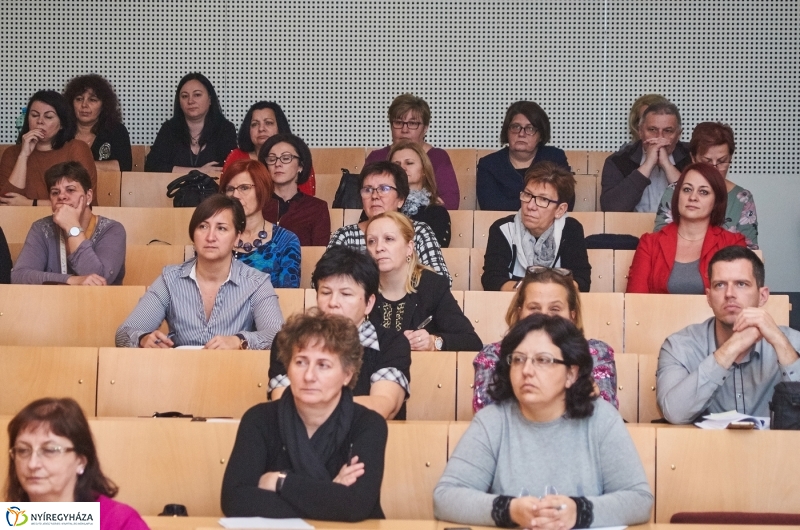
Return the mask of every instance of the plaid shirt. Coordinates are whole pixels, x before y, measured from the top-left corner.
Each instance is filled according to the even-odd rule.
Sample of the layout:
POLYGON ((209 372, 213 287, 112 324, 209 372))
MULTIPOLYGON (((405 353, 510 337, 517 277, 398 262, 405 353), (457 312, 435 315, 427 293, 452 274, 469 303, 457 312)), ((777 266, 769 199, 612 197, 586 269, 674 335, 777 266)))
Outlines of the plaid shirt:
MULTIPOLYGON (((432 230, 427 224, 422 222, 413 221, 415 232, 414 242, 419 262, 430 267, 439 274, 447 278, 452 287, 452 280, 444 260, 440 247, 432 230)), ((341 227, 332 235, 328 248, 337 245, 344 245, 366 251, 365 235, 356 224, 341 227)))

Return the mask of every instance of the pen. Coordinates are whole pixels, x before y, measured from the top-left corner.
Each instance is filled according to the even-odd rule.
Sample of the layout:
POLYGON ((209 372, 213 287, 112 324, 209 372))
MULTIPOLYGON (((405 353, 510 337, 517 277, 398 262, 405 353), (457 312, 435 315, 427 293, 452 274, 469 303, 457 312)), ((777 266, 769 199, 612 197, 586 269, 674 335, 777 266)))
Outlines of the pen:
POLYGON ((353 455, 353 443, 351 443, 349 449, 348 456, 347 460, 346 465, 350 465, 353 455))
POLYGON ((420 324, 420 325, 416 327, 416 330, 420 330, 424 328, 432 321, 433 317, 432 315, 428 317, 420 324))

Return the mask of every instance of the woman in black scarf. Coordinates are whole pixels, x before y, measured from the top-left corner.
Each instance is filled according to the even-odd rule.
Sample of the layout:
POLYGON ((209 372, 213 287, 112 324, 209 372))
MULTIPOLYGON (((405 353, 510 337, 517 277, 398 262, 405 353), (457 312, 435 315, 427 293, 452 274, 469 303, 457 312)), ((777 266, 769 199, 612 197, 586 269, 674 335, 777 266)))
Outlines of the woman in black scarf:
POLYGON ((311 310, 308 314, 292 316, 286 323, 277 339, 290 384, 279 401, 255 405, 243 415, 222 485, 222 509, 226 516, 235 517, 302 518, 350 522, 384 517, 380 504, 380 488, 383 477, 387 424, 379 414, 353 402, 351 389, 359 373, 362 351, 357 330, 347 318, 311 310))

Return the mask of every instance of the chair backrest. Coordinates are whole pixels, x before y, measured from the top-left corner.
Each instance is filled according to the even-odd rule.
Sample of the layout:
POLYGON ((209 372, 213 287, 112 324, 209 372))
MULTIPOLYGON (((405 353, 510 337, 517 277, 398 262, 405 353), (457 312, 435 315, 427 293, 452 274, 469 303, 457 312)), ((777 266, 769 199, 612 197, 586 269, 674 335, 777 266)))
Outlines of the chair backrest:
POLYGON ((649 233, 653 232, 656 213, 622 212, 605 212, 605 233, 610 234, 629 234, 638 237, 645 233, 649 233))
POLYGON ((360 209, 343 209, 343 226, 347 226, 349 225, 358 223, 362 210, 360 209))
POLYGON ((314 147, 310 149, 312 157, 312 164, 316 174, 337 174, 341 176, 341 169, 346 168, 352 173, 359 173, 364 165, 366 155, 364 147, 314 147))
POLYGON ((119 222, 125 227, 127 245, 146 245, 155 239, 176 246, 183 246, 193 243, 188 233, 188 227, 195 208, 175 208, 169 207, 150 208, 142 207, 97 207, 93 209, 95 214, 104 216, 119 222))
POLYGON ((28 346, 82 346, 91 347, 114 346, 116 330, 131 312, 145 291, 143 286, 106 286, 100 287, 86 286, 78 287, 55 285, 0 285, 0 342, 11 345, 28 346))
POLYGON ((339 208, 334 209, 329 207, 329 213, 331 221, 331 235, 340 228, 344 226, 344 210, 339 208))
POLYGON ((625 292, 627 287, 628 275, 635 251, 636 250, 614 250, 613 267, 614 265, 614 292, 623 293, 625 292))
POLYGON ((332 205, 341 179, 341 172, 337 173, 325 174, 315 173, 315 197, 325 201, 330 205, 332 205))
POLYGON ((476 149, 466 149, 446 149, 454 169, 459 187, 460 197, 459 210, 476 210, 476 149))
POLYGON ((470 421, 473 416, 473 411, 472 402, 474 386, 474 370, 473 361, 479 352, 459 351, 457 355, 456 394, 456 421, 470 421))
POLYGON ((453 210, 449 211, 451 223, 451 235, 450 248, 472 248, 473 239, 473 224, 474 212, 471 210, 453 210))
POLYGON ((284 319, 288 319, 292 315, 296 313, 303 313, 305 309, 305 290, 301 288, 277 288, 275 290, 279 299, 279 303, 284 319))
POLYGON ((478 291, 465 291, 464 296, 464 312, 478 335, 484 343, 491 343, 501 340, 507 328, 505 321, 505 315, 514 293, 510 292, 478 291))
POLYGON ((103 206, 120 206, 121 182, 121 172, 115 171, 97 170, 97 198, 92 203, 103 206))
POLYGON ((452 284, 451 289, 456 290, 461 290, 465 291, 470 289, 470 249, 466 248, 443 248, 441 251, 449 272, 452 278, 452 284))
POLYGON ((591 266, 591 283, 590 292, 613 292, 614 274, 613 255, 614 251, 610 249, 587 249, 589 261, 591 266))
POLYGON ((639 361, 638 386, 638 404, 639 414, 638 421, 641 423, 649 423, 655 420, 662 419, 663 415, 657 402, 656 393, 656 373, 658 362, 658 355, 646 354, 625 353, 624 356, 633 355, 637 356, 639 361))
POLYGON ((184 263, 185 248, 178 245, 164 245, 155 243, 151 245, 137 245, 127 244, 126 249, 126 269, 123 285, 136 285, 147 286, 151 285, 167 265, 184 263))
POLYGON ((625 301, 623 294, 618 293, 590 293, 580 293, 584 333, 586 337, 604 341, 608 344, 617 352, 623 352, 624 305, 625 301))
POLYGON ((142 145, 131 145, 132 155, 132 171, 137 172, 144 172, 144 167, 146 156, 150 150, 150 146, 142 145))
POLYGON ((97 406, 97 415, 114 417, 131 416, 149 416, 156 412, 176 411, 197 416, 240 418, 251 406, 265 401, 268 383, 269 354, 258 350, 193 350, 176 349, 168 350, 129 348, 101 348, 99 352, 97 406))
POLYGON ((76 400, 88 416, 95 415, 95 405, 98 349, 89 347, 55 347, 3 346, 0 350, 0 374, 3 374, 3 383, 0 387, 0 415, 14 415, 30 402, 40 398, 49 396, 70 397, 76 400))
POLYGON ((596 176, 586 175, 576 175, 575 202, 574 211, 579 212, 592 212, 596 211, 596 207, 597 197, 596 198, 597 189, 596 176))
POLYGON ((124 207, 173 207, 173 200, 166 196, 167 186, 172 181, 181 176, 181 173, 137 172, 122 172, 121 179, 120 205, 124 207))
POLYGON ((300 287, 304 289, 311 288, 311 277, 318 261, 327 249, 327 247, 321 246, 303 246, 301 249, 301 278, 300 287))
POLYGON ((658 462, 657 473, 656 522, 668 523, 675 512, 728 511, 787 513, 800 513, 800 496, 796 494, 800 487, 800 454, 797 450, 797 433, 789 431, 738 432, 729 430, 711 431, 689 428, 666 427, 657 429, 658 462))
POLYGON ((14 243, 24 243, 31 226, 35 221, 43 218, 52 215, 52 210, 48 202, 43 205, 34 207, 28 206, 4 206, 0 207, 0 226, 3 230, 6 239, 9 244, 14 243))
POLYGON ((637 423, 639 414, 638 412, 639 386, 639 359, 637 354, 621 353, 615 353, 615 363, 617 378, 617 385, 616 392, 619 403, 619 411, 624 420, 630 423, 637 423))
POLYGON ((569 213, 569 216, 580 222, 583 228, 585 237, 592 235, 604 233, 604 216, 603 212, 595 211, 574 211, 569 213))
POLYGON ((473 248, 486 249, 489 231, 492 224, 499 219, 513 214, 516 212, 504 211, 474 211, 473 238, 473 248))
MULTIPOLYGON (((699 323, 714 315, 704 295, 625 294, 625 351, 632 351, 647 354, 658 354, 663 341, 670 335, 691 324, 699 323)), ((790 305, 788 295, 772 295, 764 307, 778 325, 788 326, 790 305)))
POLYGON ((587 170, 587 174, 601 176, 603 166, 606 159, 614 152, 606 151, 588 151, 587 170))
POLYGON ((389 422, 389 430, 386 451, 384 475, 381 492, 381 504, 387 519, 433 519, 433 491, 444 470, 447 460, 448 422, 425 421, 421 422, 407 421, 405 422, 389 422))
POLYGON ((584 150, 566 150, 565 152, 568 164, 570 165, 572 171, 576 176, 587 175, 588 152, 584 150))
POLYGON ((470 290, 477 291, 483 290, 481 279, 483 273, 483 269, 485 253, 485 248, 472 248, 470 251, 470 290))
POLYGON ((456 352, 441 352, 437 351, 429 352, 413 351, 412 356, 410 389, 411 393, 407 406, 407 420, 427 420, 450 421, 455 420, 456 388, 456 352))

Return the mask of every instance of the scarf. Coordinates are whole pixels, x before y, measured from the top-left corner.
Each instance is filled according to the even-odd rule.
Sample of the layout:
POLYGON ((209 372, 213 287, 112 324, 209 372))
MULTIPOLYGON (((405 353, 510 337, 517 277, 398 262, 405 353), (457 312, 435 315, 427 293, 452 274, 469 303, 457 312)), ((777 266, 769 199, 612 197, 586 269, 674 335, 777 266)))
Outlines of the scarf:
POLYGON ((513 265, 512 276, 517 277, 524 277, 528 266, 539 266, 552 267, 559 266, 560 261, 558 257, 561 238, 566 220, 566 215, 554 220, 554 222, 538 239, 533 237, 522 222, 522 215, 519 210, 511 223, 507 223, 501 227, 501 231, 504 235, 512 248, 512 253, 517 256, 513 265))
POLYGON ((359 327, 359 340, 363 348, 370 348, 380 352, 379 343, 375 326, 369 320, 365 320, 359 327))
POLYGON ((417 214, 421 208, 422 210, 429 205, 431 193, 424 189, 418 190, 411 190, 400 211, 405 215, 410 217, 417 214))
POLYGON ((329 481, 335 478, 327 471, 326 464, 336 450, 343 445, 351 430, 354 413, 352 390, 344 386, 339 402, 333 412, 309 439, 305 425, 298 414, 290 386, 288 386, 279 402, 278 416, 281 440, 289 456, 292 471, 314 479, 329 481))

